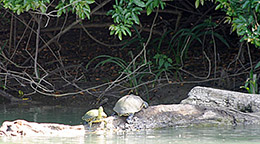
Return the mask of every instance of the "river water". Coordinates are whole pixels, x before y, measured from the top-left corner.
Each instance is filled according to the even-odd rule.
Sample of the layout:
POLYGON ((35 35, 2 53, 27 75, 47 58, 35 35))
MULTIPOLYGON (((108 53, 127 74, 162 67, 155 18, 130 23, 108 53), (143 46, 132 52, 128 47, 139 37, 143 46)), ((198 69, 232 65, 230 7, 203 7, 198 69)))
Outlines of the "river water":
MULTIPOLYGON (((28 144, 30 143, 47 144, 51 143, 56 144, 260 144, 260 125, 254 125, 252 126, 222 127, 215 127, 193 128, 184 128, 180 127, 159 129, 153 130, 147 130, 143 131, 122 133, 104 134, 86 134, 85 136, 77 137, 40 137, 11 137, 13 138, 0 137, 0 144, 5 143, 13 143, 28 144)), ((32 107, 25 105, 20 105, 10 106, 0 105, 0 124, 6 120, 10 121, 18 119, 24 119, 28 121, 43 122, 47 122, 60 123, 72 125, 77 125, 82 123, 81 117, 87 110, 83 108, 71 108, 59 106, 46 106, 32 107)))

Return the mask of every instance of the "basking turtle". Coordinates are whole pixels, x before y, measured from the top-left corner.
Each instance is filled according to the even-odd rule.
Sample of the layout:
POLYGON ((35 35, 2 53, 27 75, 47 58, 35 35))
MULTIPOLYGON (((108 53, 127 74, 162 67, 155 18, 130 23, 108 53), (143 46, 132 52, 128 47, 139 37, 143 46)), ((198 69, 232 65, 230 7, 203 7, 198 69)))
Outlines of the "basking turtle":
POLYGON ((119 99, 113 109, 119 116, 128 116, 128 119, 127 117, 126 122, 130 124, 132 123, 132 119, 135 113, 141 110, 143 107, 146 108, 148 107, 148 103, 142 100, 139 96, 131 95, 127 95, 119 99))
POLYGON ((105 112, 103 111, 103 107, 101 106, 100 105, 99 109, 95 109, 89 110, 87 113, 86 111, 85 115, 81 118, 87 122, 87 125, 88 123, 91 128, 93 122, 94 123, 102 122, 102 118, 106 118, 107 116, 105 112))

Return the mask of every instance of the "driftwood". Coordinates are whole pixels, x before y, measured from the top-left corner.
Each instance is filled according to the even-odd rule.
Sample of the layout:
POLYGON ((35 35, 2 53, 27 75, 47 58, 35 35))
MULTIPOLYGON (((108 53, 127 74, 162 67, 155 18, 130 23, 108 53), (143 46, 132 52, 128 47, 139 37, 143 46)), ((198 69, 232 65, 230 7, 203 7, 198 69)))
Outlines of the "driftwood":
POLYGON ((225 126, 230 125, 230 126, 254 124, 260 124, 260 119, 258 103, 259 95, 252 95, 235 92, 202 87, 195 87, 189 92, 189 97, 181 102, 181 104, 163 105, 151 106, 146 109, 143 109, 133 117, 133 123, 131 124, 126 123, 126 117, 112 116, 105 118, 103 122, 93 124, 91 129, 87 126, 71 126, 59 124, 38 123, 21 120, 17 120, 12 122, 4 122, 0 130, 0 136, 36 136, 40 135, 55 136, 71 136, 84 135, 85 132, 108 132, 133 131, 147 129, 151 129, 169 127, 188 127, 193 126, 197 127, 210 126, 225 126), (246 108, 250 106, 250 110, 246 108))
POLYGON ((189 97, 181 102, 183 104, 189 104, 201 106, 217 107, 221 107, 233 109, 238 110, 244 112, 259 112, 260 110, 260 95, 258 94, 249 94, 231 91, 204 87, 196 86, 198 87, 195 87, 190 91, 188 95, 189 97))
POLYGON ((0 136, 58 136, 67 137, 80 136, 84 136, 85 132, 84 126, 83 125, 73 126, 65 125, 61 124, 43 123, 30 122, 23 120, 17 120, 13 121, 5 121, 2 125, 0 129, 0 136))

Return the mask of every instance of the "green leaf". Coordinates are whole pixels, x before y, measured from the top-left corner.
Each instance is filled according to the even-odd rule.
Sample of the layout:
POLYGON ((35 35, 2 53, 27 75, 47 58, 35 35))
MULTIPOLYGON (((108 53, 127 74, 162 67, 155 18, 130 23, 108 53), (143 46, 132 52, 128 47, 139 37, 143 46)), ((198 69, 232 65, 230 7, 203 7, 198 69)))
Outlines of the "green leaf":
POLYGON ((259 12, 260 3, 257 3, 256 8, 255 6, 255 11, 258 12, 259 12))
MULTIPOLYGON (((88 13, 86 13, 87 18, 90 19, 90 14, 88 13)), ((83 17, 83 19, 84 19, 84 18, 83 17)))
POLYGON ((130 36, 131 36, 131 32, 129 28, 127 26, 125 29, 126 31, 129 35, 130 36))
POLYGON ((31 7, 30 8, 30 4, 29 3, 26 7, 25 11, 29 11, 31 7))
POLYGON ((203 6, 204 4, 204 0, 200 0, 201 5, 203 6))
POLYGON ((198 8, 200 3, 200 0, 196 0, 195 3, 195 7, 198 8))
POLYGON ((255 43, 255 45, 260 46, 260 41, 256 40, 254 41, 255 43))
POLYGON ((87 3, 90 4, 94 3, 96 1, 94 0, 86 0, 87 3))
POLYGON ((242 6, 243 9, 247 8, 250 2, 249 0, 246 0, 244 4, 242 6))
POLYGON ((154 0, 149 0, 145 3, 146 7, 149 7, 153 1, 154 0))
POLYGON ((159 58, 159 54, 158 53, 152 58, 157 59, 159 58))
POLYGON ((118 16, 114 19, 115 21, 115 23, 120 23, 120 17, 118 16))
POLYGON ((150 15, 152 13, 153 9, 152 10, 149 6, 147 9, 147 15, 150 15))
POLYGON ((57 15, 59 18, 62 14, 62 11, 60 10, 58 10, 57 15))
POLYGON ((7 87, 4 85, 1 87, 6 90, 7 90, 7 87))
POLYGON ((22 9, 20 8, 18 9, 17 10, 17 14, 20 15, 22 11, 22 9))
POLYGON ((159 0, 154 0, 154 7, 158 7, 159 5, 159 0))
POLYGON ((131 13, 129 11, 127 14, 126 12, 125 19, 128 19, 130 17, 131 13))
POLYGON ((161 9, 164 9, 165 3, 166 2, 160 1, 161 9))
POLYGON ((121 29, 122 33, 126 36, 126 34, 125 27, 122 27, 121 29))
POLYGON ((141 7, 145 7, 145 3, 143 1, 139 0, 133 0, 133 1, 137 6, 141 7))
POLYGON ((230 47, 227 41, 219 34, 214 32, 213 35, 216 36, 220 41, 221 39, 221 42, 225 44, 228 48, 230 47))
POLYGON ((169 58, 167 59, 169 63, 172 63, 173 62, 171 58, 169 58))
POLYGON ((116 13, 115 12, 112 16, 112 18, 113 18, 120 16, 116 13))
POLYGON ((260 60, 255 67, 256 70, 259 66, 260 68, 260 60))
MULTIPOLYGON (((95 60, 99 58, 104 58, 106 59, 98 63, 95 67, 95 69, 99 66, 101 65, 102 66, 107 63, 113 63, 117 65, 123 69, 125 70, 126 68, 127 63, 122 59, 117 57, 113 57, 108 55, 102 55, 98 56, 94 58, 86 65, 86 69, 88 69, 89 65, 95 60)), ((128 70, 127 70, 125 71, 130 71, 128 70)))
POLYGON ((216 10, 217 10, 223 6, 220 4, 218 4, 215 9, 216 10))
POLYGON ((45 5, 41 5, 40 8, 41 12, 45 13, 46 11, 46 6, 45 5))
POLYGON ((241 15, 239 15, 239 19, 246 23, 247 23, 247 22, 246 18, 241 15))
POLYGON ((132 13, 132 17, 136 24, 139 24, 139 20, 138 16, 134 13, 132 13))
POLYGON ((136 7, 132 9, 132 12, 139 12, 143 10, 143 9, 139 7, 136 7))
POLYGON ((161 58, 160 60, 159 58, 159 70, 161 68, 164 62, 165 61, 161 58))
POLYGON ((122 33, 123 32, 119 31, 118 36, 119 39, 122 40, 122 33))

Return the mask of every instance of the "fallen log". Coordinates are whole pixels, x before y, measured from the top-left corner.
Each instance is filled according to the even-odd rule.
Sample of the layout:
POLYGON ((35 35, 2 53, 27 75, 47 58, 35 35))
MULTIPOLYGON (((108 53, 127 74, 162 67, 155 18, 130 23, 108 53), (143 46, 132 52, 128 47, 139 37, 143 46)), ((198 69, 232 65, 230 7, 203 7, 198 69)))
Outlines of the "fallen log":
POLYGON ((181 103, 184 104, 189 104, 201 106, 216 107, 220 107, 229 108, 241 111, 242 112, 259 112, 260 110, 260 95, 258 94, 250 94, 232 91, 216 89, 215 88, 211 88, 196 86, 188 93, 188 98, 182 101, 181 103))

